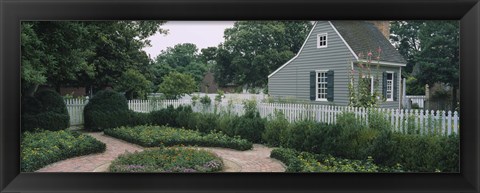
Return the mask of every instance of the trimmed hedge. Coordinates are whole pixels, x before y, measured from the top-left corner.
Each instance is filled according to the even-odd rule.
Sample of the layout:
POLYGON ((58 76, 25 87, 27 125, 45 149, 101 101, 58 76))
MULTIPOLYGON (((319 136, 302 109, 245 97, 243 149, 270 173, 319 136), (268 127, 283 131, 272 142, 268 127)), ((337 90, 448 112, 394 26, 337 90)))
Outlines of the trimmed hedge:
POLYGON ((115 160, 112 163, 109 167, 109 172, 215 172, 223 170, 223 163, 221 159, 214 154, 205 150, 198 150, 191 148, 175 147, 173 148, 161 148, 146 150, 142 152, 128 153, 121 155, 115 160))
POLYGON ((54 91, 50 90, 44 90, 36 93, 34 97, 26 96, 22 98, 22 106, 21 125, 22 131, 32 131, 36 129, 49 130, 56 131, 65 129, 69 127, 70 119, 65 103, 63 99, 59 94, 54 91))
POLYGON ((208 134, 203 134, 197 131, 160 126, 136 126, 134 127, 122 127, 104 130, 104 134, 117 138, 146 147, 160 147, 167 146, 184 145, 212 147, 222 147, 240 150, 247 150, 252 148, 252 143, 237 137, 229 137, 219 132, 212 132, 208 134))
POLYGON ((135 116, 133 112, 129 110, 128 106, 128 102, 126 98, 121 94, 117 92, 109 90, 103 90, 96 93, 84 108, 84 125, 85 129, 93 131, 101 131, 108 128, 113 128, 121 126, 129 125, 133 122, 131 117, 135 116))
POLYGON ((55 162, 73 157, 103 152, 105 151, 106 145, 92 137, 72 131, 66 131, 61 131, 23 132, 21 140, 21 172, 33 172, 47 165, 55 162))
POLYGON ((55 131, 67 129, 70 123, 70 119, 69 115, 61 114, 53 112, 43 112, 45 113, 33 114, 35 115, 26 114, 22 115, 22 121, 21 123, 22 127, 22 131, 33 131, 36 129, 48 130, 55 131))

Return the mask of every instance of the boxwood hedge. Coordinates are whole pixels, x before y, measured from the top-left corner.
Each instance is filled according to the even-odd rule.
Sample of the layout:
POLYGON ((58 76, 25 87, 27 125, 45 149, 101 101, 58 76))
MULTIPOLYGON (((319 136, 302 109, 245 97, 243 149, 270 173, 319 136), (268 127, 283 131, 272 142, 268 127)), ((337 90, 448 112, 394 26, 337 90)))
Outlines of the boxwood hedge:
POLYGON ((229 137, 219 132, 213 132, 206 134, 197 131, 161 126, 137 126, 133 127, 122 127, 104 130, 104 134, 146 147, 160 147, 165 146, 186 145, 212 147, 222 147, 240 150, 247 150, 252 148, 252 143, 247 141, 247 140, 236 137, 229 137))
POLYGON ((21 127, 21 131, 32 131, 36 129, 50 130, 54 131, 61 130, 65 129, 69 127, 70 119, 65 103, 63 99, 59 94, 52 90, 43 90, 38 92, 33 96, 25 96, 22 98, 21 127))

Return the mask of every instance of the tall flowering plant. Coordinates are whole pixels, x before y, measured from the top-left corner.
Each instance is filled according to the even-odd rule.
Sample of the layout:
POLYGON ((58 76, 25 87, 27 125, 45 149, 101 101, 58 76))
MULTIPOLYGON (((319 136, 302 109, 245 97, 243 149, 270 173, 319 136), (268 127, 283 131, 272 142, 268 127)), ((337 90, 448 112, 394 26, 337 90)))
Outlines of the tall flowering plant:
POLYGON ((363 107, 367 108, 374 107, 378 107, 379 104, 385 100, 378 90, 379 84, 379 66, 381 51, 379 47, 375 54, 370 51, 365 56, 362 52, 358 54, 359 62, 352 65, 349 75, 349 79, 350 79, 348 87, 349 91, 349 106, 356 107, 363 107), (372 63, 373 59, 377 61, 376 64, 372 63), (376 69, 372 73, 372 66, 376 69), (354 65, 358 67, 355 71, 354 65), (359 77, 357 82, 355 77, 359 77), (373 80, 373 89, 371 84, 373 80))

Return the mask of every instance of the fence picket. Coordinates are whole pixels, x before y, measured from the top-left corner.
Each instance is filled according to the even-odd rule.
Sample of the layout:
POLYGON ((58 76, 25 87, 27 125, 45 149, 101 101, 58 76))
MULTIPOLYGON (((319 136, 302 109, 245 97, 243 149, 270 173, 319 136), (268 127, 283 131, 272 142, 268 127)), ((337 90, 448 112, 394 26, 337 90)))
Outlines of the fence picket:
POLYGON ((453 123, 454 121, 453 126, 453 131, 454 133, 458 133, 458 112, 456 111, 454 112, 453 123))

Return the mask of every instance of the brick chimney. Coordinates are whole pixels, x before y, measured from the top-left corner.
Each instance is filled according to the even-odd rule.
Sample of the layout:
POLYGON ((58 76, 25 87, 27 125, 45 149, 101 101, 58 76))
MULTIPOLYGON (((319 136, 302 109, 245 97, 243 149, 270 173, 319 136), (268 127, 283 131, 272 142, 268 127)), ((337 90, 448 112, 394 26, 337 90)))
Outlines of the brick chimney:
POLYGON ((371 23, 375 25, 384 36, 388 39, 389 39, 390 33, 390 22, 388 21, 368 21, 371 23))

